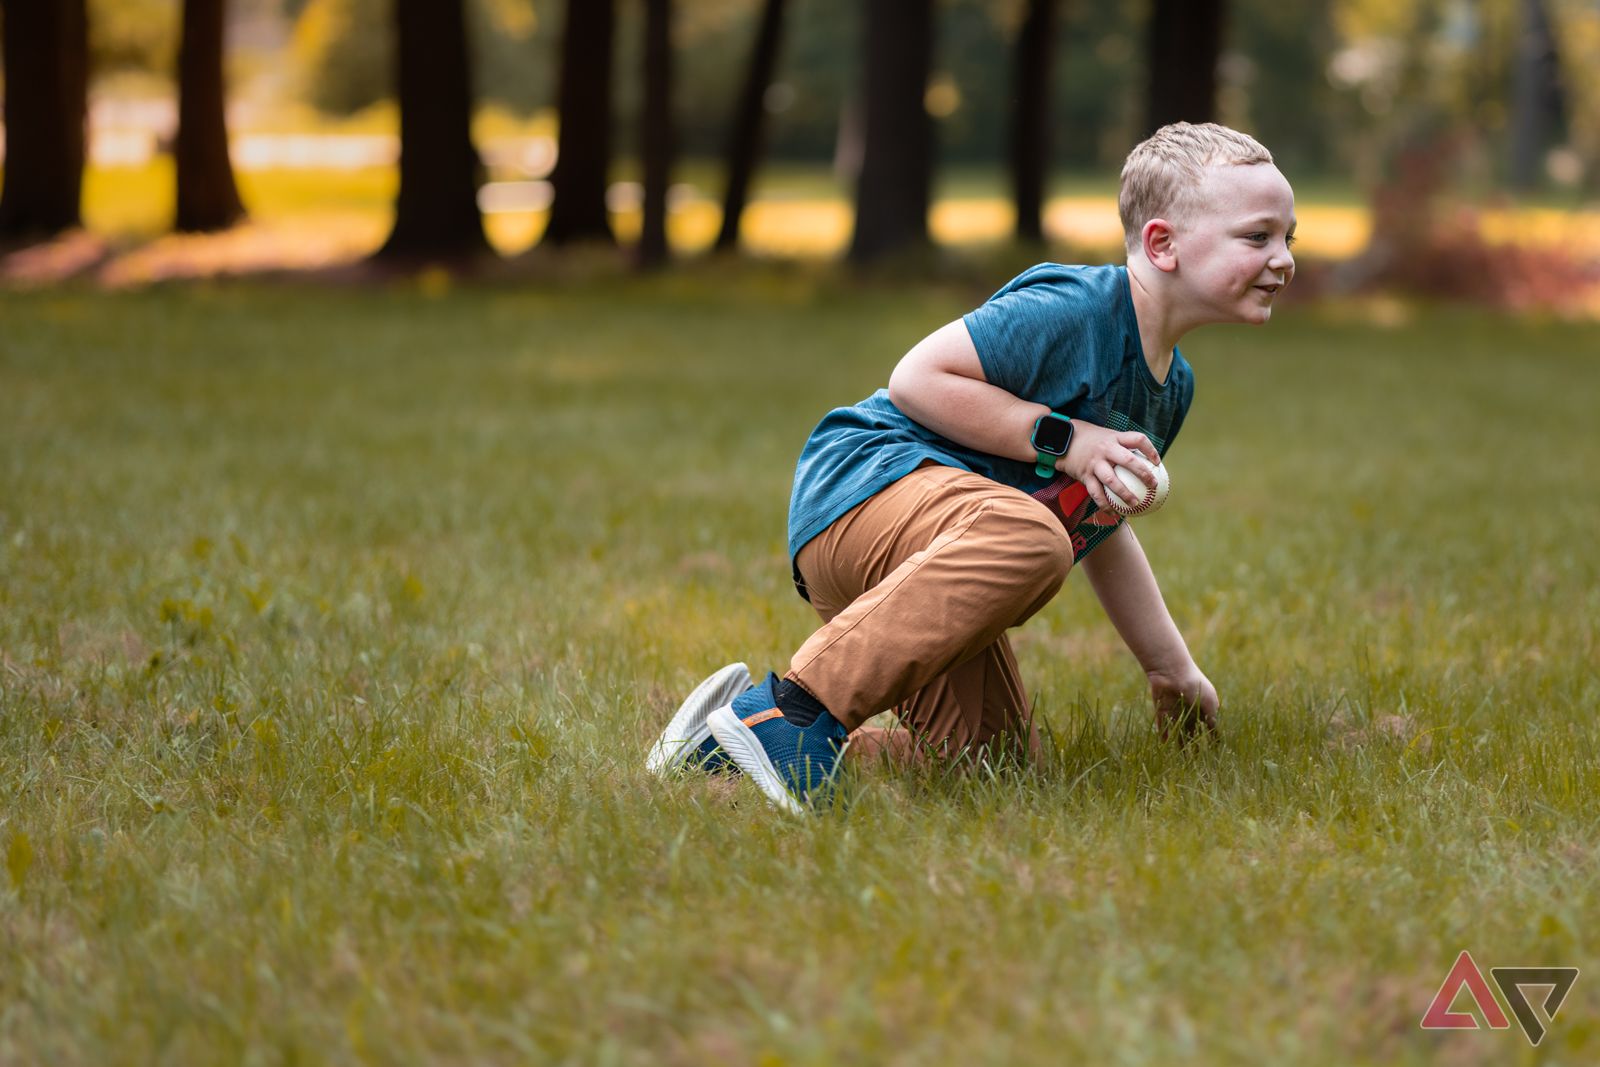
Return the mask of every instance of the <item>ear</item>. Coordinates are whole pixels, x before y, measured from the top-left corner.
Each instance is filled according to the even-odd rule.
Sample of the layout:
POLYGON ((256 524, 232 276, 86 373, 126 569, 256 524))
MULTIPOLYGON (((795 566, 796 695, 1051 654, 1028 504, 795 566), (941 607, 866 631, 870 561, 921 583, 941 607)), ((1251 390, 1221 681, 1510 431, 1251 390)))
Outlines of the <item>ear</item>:
POLYGON ((1167 219, 1155 218, 1146 222, 1141 231, 1142 249, 1146 258, 1159 269, 1167 273, 1176 270, 1178 265, 1175 227, 1167 219))

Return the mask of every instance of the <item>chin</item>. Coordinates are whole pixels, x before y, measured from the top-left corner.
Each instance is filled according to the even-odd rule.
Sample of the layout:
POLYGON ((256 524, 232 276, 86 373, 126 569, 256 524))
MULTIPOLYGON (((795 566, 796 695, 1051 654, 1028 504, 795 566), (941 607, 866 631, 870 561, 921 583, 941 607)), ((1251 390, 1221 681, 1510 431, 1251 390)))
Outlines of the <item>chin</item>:
POLYGON ((1242 323, 1252 325, 1264 325, 1269 322, 1272 315, 1272 304, 1258 305, 1246 309, 1240 319, 1242 323))

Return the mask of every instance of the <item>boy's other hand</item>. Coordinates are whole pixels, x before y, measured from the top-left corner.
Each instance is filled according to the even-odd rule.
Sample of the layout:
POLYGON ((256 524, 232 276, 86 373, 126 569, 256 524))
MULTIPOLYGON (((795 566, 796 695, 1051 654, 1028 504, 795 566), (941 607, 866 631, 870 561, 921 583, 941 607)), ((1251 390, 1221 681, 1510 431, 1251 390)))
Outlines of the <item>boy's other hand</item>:
POLYGON ((1146 436, 1138 431, 1116 431, 1074 418, 1074 432, 1068 451, 1058 463, 1058 468, 1084 485, 1090 496, 1101 510, 1111 508, 1107 495, 1112 492, 1129 506, 1137 502, 1115 474, 1114 469, 1118 464, 1132 470, 1152 489, 1156 486, 1154 466, 1160 462, 1159 454, 1146 436))
POLYGON ((1215 688, 1197 666, 1191 665, 1178 673, 1148 672, 1157 722, 1164 741, 1176 730, 1180 745, 1202 731, 1212 732, 1216 731, 1219 697, 1215 688))

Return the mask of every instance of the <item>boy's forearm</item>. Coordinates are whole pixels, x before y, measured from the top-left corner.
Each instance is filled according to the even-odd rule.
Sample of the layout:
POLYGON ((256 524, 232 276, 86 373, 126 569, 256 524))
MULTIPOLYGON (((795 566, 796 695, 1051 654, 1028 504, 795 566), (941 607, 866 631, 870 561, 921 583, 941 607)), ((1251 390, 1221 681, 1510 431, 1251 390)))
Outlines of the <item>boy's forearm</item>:
POLYGON ((1050 411, 1046 405, 1027 401, 984 381, 955 374, 922 374, 915 390, 896 390, 891 380, 891 400, 911 419, 961 446, 991 455, 1022 461, 1032 461, 1037 457, 1031 443, 1035 422, 1050 411))
POLYGON ((1050 410, 1046 405, 1027 401, 986 381, 981 362, 964 320, 957 319, 933 332, 911 349, 896 367, 888 384, 890 399, 906 416, 961 446, 995 456, 1024 461, 1037 458, 1030 442, 1035 422, 1050 410))
POLYGON ((1099 600, 1119 634, 1147 673, 1177 673, 1192 662, 1192 657, 1166 606, 1149 563, 1131 527, 1125 522, 1115 534, 1100 545, 1081 564, 1099 600))
MULTIPOLYGON (((1026 400, 988 382, 979 356, 964 321, 957 319, 924 338, 900 360, 889 380, 889 399, 908 417, 958 445, 994 456, 1027 462, 1039 459, 1032 442, 1036 422, 1051 411, 1045 404, 1026 400)), ((1114 473, 1114 465, 1136 464, 1140 454, 1152 465, 1160 459, 1146 435, 1136 431, 1115 431, 1077 420, 1067 453, 1056 460, 1053 467, 1083 483, 1098 507, 1111 507, 1107 486, 1122 486, 1114 473)), ((1145 473, 1146 482, 1154 487, 1154 474, 1145 473)))

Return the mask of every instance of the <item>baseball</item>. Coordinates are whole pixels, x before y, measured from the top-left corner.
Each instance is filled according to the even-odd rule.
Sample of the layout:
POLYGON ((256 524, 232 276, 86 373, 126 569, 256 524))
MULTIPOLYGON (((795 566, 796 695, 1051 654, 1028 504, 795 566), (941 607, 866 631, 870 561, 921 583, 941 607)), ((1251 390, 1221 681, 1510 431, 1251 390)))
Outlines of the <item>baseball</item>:
POLYGON ((1170 477, 1163 463, 1154 466, 1157 485, 1153 488, 1149 487, 1133 469, 1119 465, 1115 467, 1115 473, 1135 502, 1131 504, 1125 503, 1123 499, 1108 491, 1106 495, 1113 509, 1122 515, 1131 516, 1147 514, 1160 508, 1168 497, 1170 489, 1170 477))

